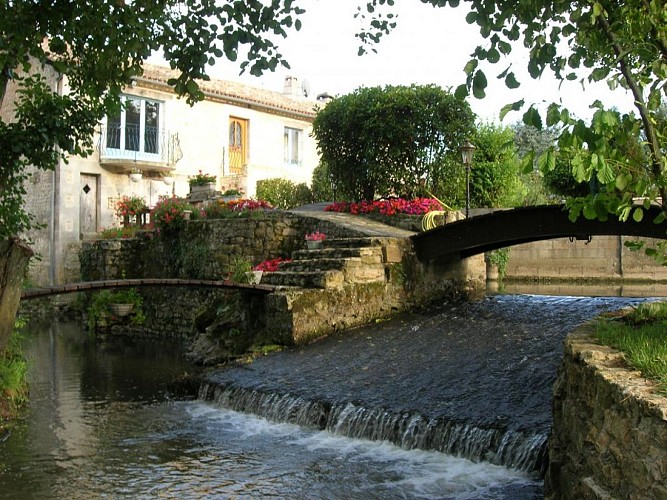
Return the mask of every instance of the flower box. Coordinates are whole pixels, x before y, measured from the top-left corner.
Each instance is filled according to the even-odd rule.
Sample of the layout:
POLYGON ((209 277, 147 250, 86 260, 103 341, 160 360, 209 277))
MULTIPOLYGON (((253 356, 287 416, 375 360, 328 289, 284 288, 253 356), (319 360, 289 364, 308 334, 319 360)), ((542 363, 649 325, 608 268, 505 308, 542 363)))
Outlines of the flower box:
POLYGON ((261 280, 263 273, 263 271, 254 270, 247 273, 248 279, 248 283, 251 284, 259 284, 261 280))
POLYGON ((122 317, 126 316, 131 313, 134 307, 134 303, 120 304, 113 303, 108 305, 110 309, 115 316, 122 317))
POLYGON ((215 193, 215 184, 211 182, 211 183, 202 184, 194 185, 190 185, 190 195, 207 195, 215 193))

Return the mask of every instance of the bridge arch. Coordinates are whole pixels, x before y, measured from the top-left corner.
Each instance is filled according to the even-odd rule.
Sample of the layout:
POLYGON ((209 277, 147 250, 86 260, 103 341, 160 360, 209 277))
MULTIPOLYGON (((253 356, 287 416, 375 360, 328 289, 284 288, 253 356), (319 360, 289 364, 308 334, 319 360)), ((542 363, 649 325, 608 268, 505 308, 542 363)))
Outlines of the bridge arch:
POLYGON ((501 248, 529 242, 559 238, 568 238, 588 240, 593 236, 606 235, 620 235, 663 239, 667 239, 667 221, 656 225, 653 221, 660 211, 656 206, 649 209, 640 223, 630 220, 623 222, 611 214, 608 221, 590 220, 580 217, 575 223, 569 220, 567 211, 563 205, 544 205, 496 211, 488 214, 450 223, 411 237, 419 260, 426 261, 458 255, 464 258, 501 248))

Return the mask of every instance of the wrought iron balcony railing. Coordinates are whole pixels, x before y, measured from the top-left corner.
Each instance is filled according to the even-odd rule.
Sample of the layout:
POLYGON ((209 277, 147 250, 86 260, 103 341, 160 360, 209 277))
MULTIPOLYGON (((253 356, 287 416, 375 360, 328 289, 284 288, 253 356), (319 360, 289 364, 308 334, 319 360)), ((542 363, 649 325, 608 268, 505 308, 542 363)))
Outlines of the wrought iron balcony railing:
POLYGON ((165 166, 172 166, 183 157, 178 136, 166 130, 153 127, 146 127, 142 134, 139 126, 128 125, 124 127, 101 125, 98 147, 100 162, 109 161, 117 162, 124 160, 135 162, 144 162, 159 163, 165 166))

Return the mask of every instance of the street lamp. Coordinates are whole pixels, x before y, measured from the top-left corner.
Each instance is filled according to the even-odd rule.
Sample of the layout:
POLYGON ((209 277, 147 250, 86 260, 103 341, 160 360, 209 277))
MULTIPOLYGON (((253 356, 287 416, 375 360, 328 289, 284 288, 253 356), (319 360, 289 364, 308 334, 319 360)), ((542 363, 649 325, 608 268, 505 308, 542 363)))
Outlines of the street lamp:
POLYGON ((466 168, 466 220, 469 216, 470 196, 470 175, 474 151, 476 148, 467 138, 463 145, 458 148, 461 154, 463 163, 466 168))

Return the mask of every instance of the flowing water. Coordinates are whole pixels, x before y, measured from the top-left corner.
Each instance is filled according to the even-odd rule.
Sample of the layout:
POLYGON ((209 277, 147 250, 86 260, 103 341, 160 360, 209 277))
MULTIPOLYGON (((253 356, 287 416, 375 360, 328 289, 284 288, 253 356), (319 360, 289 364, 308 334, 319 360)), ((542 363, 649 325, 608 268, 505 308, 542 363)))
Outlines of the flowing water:
POLYGON ((574 326, 602 312, 636 303, 637 299, 615 298, 542 297, 524 295, 491 297, 475 303, 452 305, 430 313, 406 315, 330 337, 309 346, 260 358, 253 363, 207 374, 197 397, 185 398, 177 381, 194 369, 183 362, 180 350, 171 344, 142 343, 131 339, 104 340, 89 338, 76 323, 59 323, 32 327, 27 335, 32 397, 25 418, 0 445, 0 498, 340 498, 540 499, 541 493, 540 471, 550 422, 550 393, 562 349, 562 339, 574 326))

